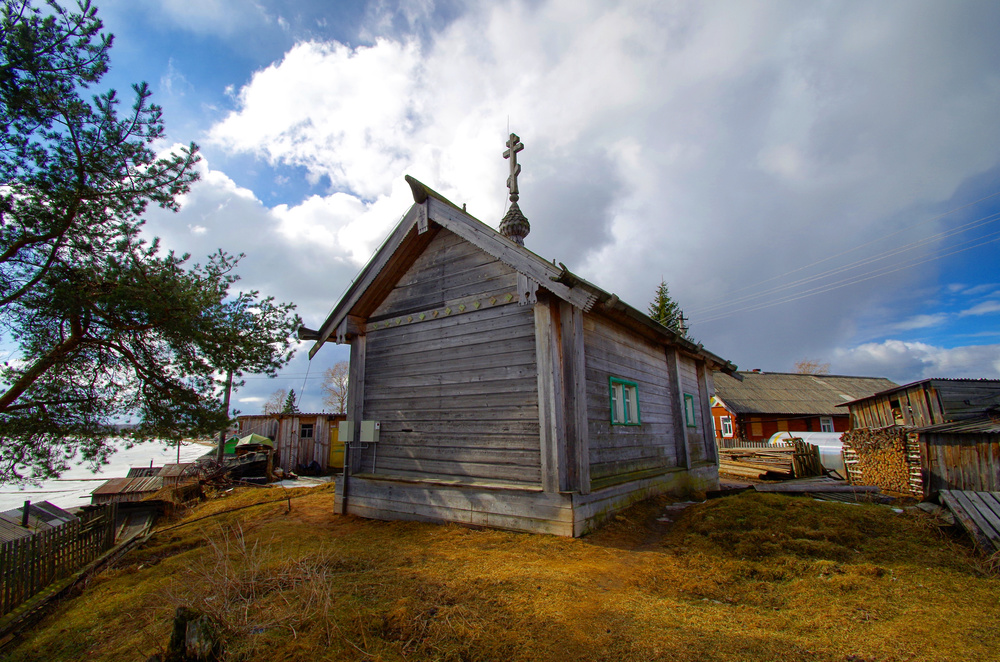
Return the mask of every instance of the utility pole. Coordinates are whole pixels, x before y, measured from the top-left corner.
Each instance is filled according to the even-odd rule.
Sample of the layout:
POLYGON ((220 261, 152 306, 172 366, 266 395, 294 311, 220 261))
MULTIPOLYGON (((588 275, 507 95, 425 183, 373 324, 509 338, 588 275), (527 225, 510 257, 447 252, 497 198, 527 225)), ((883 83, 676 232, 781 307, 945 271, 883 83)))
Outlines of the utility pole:
MULTIPOLYGON (((231 393, 233 378, 233 372, 230 368, 227 372, 223 406, 225 416, 228 420, 231 393)), ((226 437, 228 430, 228 421, 225 427, 220 433, 217 454, 217 460, 221 465, 224 461, 226 437)))

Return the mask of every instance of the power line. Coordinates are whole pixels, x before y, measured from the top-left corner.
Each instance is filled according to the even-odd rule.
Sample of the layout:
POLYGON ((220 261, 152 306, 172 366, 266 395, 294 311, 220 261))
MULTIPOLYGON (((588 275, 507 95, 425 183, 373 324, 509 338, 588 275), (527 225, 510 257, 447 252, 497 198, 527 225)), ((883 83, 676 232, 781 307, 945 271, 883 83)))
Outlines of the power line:
POLYGON ((709 303, 726 299, 731 299, 733 295, 755 288, 759 286, 788 276, 830 261, 859 250, 902 233, 941 219, 952 214, 990 199, 1000 196, 1000 191, 998 191, 938 215, 899 229, 891 233, 846 250, 766 279, 732 290, 728 293, 714 299, 710 299, 709 303))
POLYGON ((956 250, 899 266, 893 269, 885 268, 840 281, 836 283, 818 287, 780 300, 752 305, 715 316, 701 321, 702 324, 726 318, 740 312, 750 312, 794 301, 811 296, 824 293, 894 273, 976 248, 989 243, 1000 241, 1000 230, 985 236, 995 238, 984 241, 956 250))
MULTIPOLYGON (((861 259, 849 264, 781 285, 756 293, 699 308, 694 309, 693 314, 701 314, 758 299, 768 295, 792 289, 798 286, 874 263, 887 258, 894 257, 940 240, 950 238, 968 231, 1000 221, 1000 211, 995 213, 976 219, 965 224, 910 243, 890 249, 876 255, 861 259)), ((800 270, 808 267, 801 267, 800 270)))

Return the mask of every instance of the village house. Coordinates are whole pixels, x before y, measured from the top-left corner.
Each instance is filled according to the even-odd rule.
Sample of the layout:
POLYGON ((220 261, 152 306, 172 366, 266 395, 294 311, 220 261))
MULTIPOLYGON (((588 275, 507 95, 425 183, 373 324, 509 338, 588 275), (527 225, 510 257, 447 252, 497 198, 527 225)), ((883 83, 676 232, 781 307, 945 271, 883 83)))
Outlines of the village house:
POLYGON ((244 437, 253 433, 272 439, 277 460, 274 466, 281 467, 284 472, 297 472, 300 467, 314 467, 322 473, 341 470, 343 466, 344 444, 338 440, 338 423, 347 417, 343 414, 321 413, 276 413, 257 415, 242 415, 237 417, 238 437, 244 437))
POLYGON ((1000 380, 931 378, 893 387, 841 405, 850 414, 851 430, 844 436, 845 458, 852 481, 878 485, 884 489, 931 499, 941 490, 1000 491, 1000 380))
POLYGON ((336 487, 335 510, 372 518, 450 521, 571 536, 580 535, 621 508, 653 494, 716 488, 718 471, 709 404, 714 370, 735 373, 736 366, 679 336, 607 292, 523 247, 530 225, 518 207, 516 154, 523 146, 512 133, 505 156, 511 157, 511 205, 497 232, 413 178, 407 177, 415 202, 318 330, 301 329, 300 338, 316 340, 310 358, 328 341, 351 345, 347 417, 340 437, 348 442, 345 470, 336 487))
POLYGON ((839 405, 896 386, 894 382, 884 378, 788 373, 774 373, 755 370, 739 372, 740 380, 721 374, 715 380, 715 395, 712 403, 716 440, 721 445, 730 440, 765 442, 778 432, 846 432, 850 427, 849 413, 839 405))

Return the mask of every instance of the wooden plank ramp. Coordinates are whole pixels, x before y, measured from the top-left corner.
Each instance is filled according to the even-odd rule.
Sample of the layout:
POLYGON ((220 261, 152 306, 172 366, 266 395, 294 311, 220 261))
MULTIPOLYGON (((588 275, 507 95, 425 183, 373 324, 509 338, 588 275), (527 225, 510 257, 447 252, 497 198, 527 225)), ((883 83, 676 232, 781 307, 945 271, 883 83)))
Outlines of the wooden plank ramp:
POLYGON ((939 497, 941 503, 951 511, 981 549, 989 555, 1000 551, 1000 492, 985 492, 954 490, 940 490, 939 497))

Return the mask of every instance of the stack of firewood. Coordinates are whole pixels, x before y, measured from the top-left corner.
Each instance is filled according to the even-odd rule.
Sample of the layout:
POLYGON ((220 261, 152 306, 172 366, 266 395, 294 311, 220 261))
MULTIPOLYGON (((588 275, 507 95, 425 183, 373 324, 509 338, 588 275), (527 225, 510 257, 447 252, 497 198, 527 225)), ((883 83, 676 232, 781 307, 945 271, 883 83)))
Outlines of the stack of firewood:
POLYGON ((877 429, 859 429, 848 432, 843 435, 845 463, 848 469, 850 481, 855 484, 875 485, 886 491, 906 493, 911 491, 911 469, 904 428, 898 427, 877 429))

